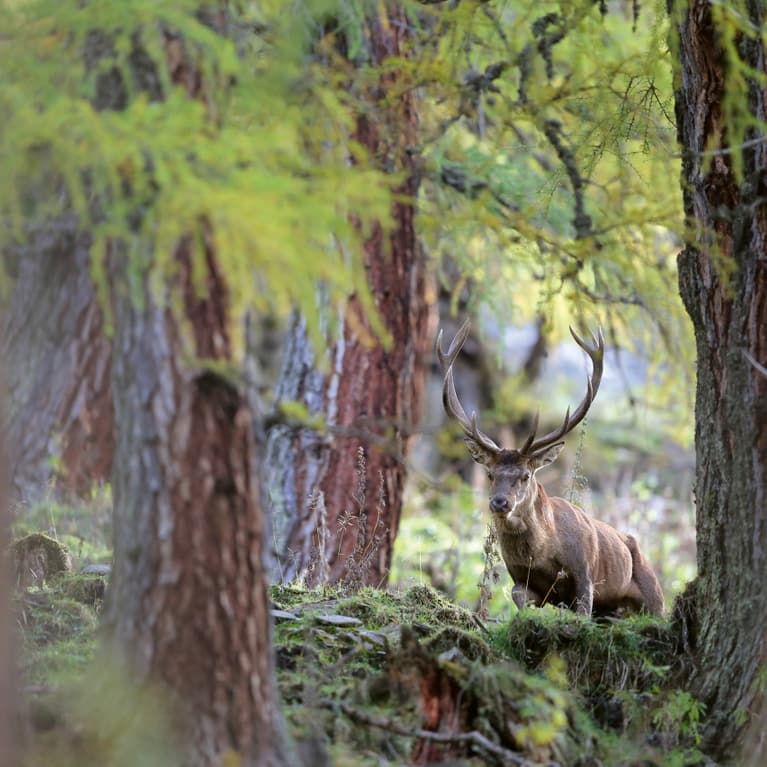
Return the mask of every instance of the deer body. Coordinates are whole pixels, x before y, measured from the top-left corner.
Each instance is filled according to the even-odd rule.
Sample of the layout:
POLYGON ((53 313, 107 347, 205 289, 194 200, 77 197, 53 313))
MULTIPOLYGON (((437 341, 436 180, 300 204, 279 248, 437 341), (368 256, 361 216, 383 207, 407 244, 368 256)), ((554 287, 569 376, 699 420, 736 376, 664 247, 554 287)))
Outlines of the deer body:
MULTIPOLYGON (((633 536, 624 535, 605 523, 589 517, 583 510, 561 498, 548 496, 542 486, 536 483, 535 501, 526 512, 528 522, 522 531, 517 523, 510 524, 504 516, 495 516, 495 527, 502 555, 508 571, 515 582, 511 595, 519 608, 531 603, 540 606, 545 603, 566 605, 584 614, 610 612, 622 607, 637 611, 644 607, 654 614, 663 613, 663 598, 659 588, 653 586, 654 576, 651 572, 651 587, 643 594, 643 585, 634 578, 634 560, 641 556, 633 536)), ((638 563, 642 569, 649 568, 643 558, 638 563)))
POLYGON ((453 380, 452 365, 468 335, 468 321, 459 331, 446 354, 438 344, 438 354, 445 370, 443 399, 446 411, 459 422, 463 429, 467 446, 474 460, 486 467, 491 485, 490 506, 503 559, 514 582, 512 597, 519 609, 527 605, 562 604, 583 614, 612 612, 622 608, 645 610, 660 616, 664 608, 663 595, 656 577, 632 536, 621 533, 606 523, 591 518, 580 508, 561 498, 550 498, 535 476, 536 472, 556 459, 565 444, 559 439, 584 418, 601 381, 604 341, 600 335, 595 348, 588 347, 573 331, 574 338, 592 359, 594 366, 586 397, 571 418, 568 410, 561 427, 535 441, 537 418, 532 433, 520 450, 505 450, 478 429, 476 415, 468 419, 457 397, 453 380))

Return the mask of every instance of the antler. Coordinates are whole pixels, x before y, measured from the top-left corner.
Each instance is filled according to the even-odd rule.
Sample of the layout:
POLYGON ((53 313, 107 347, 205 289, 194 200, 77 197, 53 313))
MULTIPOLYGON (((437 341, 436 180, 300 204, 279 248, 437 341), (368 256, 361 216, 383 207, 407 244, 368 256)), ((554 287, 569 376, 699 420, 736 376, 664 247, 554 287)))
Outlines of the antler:
POLYGON ((587 393, 571 417, 568 407, 562 425, 539 439, 535 439, 538 423, 538 413, 535 417, 532 430, 520 451, 524 455, 534 455, 543 451, 562 438, 584 419, 599 388, 603 371, 604 346, 605 342, 601 329, 598 329, 596 338, 592 335, 593 347, 588 345, 570 326, 570 331, 575 341, 588 355, 592 359, 593 371, 591 377, 587 379, 587 393))
POLYGON ((442 351, 441 342, 444 331, 440 330, 436 341, 437 353, 443 372, 443 405, 447 414, 458 422, 466 436, 478 444, 481 449, 493 454, 501 453, 501 448, 489 437, 478 428, 476 411, 472 413, 471 420, 467 417, 466 413, 458 398, 455 387, 453 372, 453 365, 464 344, 470 329, 470 320, 467 319, 458 331, 449 346, 447 352, 442 351))

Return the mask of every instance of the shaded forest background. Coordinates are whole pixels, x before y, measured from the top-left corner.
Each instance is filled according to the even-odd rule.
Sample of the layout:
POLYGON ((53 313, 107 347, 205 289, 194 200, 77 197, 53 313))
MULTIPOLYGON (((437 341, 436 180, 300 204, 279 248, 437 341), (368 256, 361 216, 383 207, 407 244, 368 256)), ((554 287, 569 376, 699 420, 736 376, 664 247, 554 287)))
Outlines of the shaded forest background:
MULTIPOLYGON (((372 714, 339 709, 348 694, 284 676, 295 669, 295 637, 320 636, 324 650, 302 645, 301 657, 337 671, 347 657, 330 634, 369 618, 355 640, 369 667, 386 673, 394 700, 409 686, 391 680, 405 658, 423 676, 411 722, 387 729, 419 741, 383 758, 421 764, 461 755, 507 763, 619 763, 605 731, 631 737, 637 759, 662 764, 710 763, 740 754, 761 714, 763 626, 748 615, 760 614, 764 493, 765 383, 747 359, 767 360, 762 186, 763 7, 698 4, 641 8, 636 3, 350 2, 255 3, 51 2, 4 3, 0 12, 0 136, 0 242, 4 264, 3 356, 9 491, 17 580, 30 711, 90 667, 96 617, 76 611, 79 640, 35 617, 40 606, 66 614, 58 597, 72 598, 52 571, 86 567, 105 639, 129 679, 105 680, 142 697, 173 734, 172 746, 146 749, 158 763, 203 764, 318 764, 347 759, 339 744, 361 742, 335 724, 307 733, 296 707, 334 708, 350 720, 387 730, 372 714), (432 351, 438 325, 450 332, 469 314, 476 326, 457 373, 462 397, 505 446, 523 439, 537 409, 547 430, 581 394, 587 367, 565 330, 604 327, 608 342, 605 382, 590 416, 543 484, 639 539, 660 576, 669 606, 683 589, 668 622, 629 625, 639 639, 607 634, 544 612, 537 627, 509 605, 509 581, 488 538, 485 482, 441 412, 441 382, 432 351), (511 729, 475 713, 488 689, 465 687, 439 654, 440 617, 475 640, 447 639, 467 663, 521 663, 560 690, 542 692, 514 672, 497 691, 499 706, 517 689, 546 705, 520 709, 511 729), (638 670, 595 677, 577 659, 613 643, 640 650, 638 670), (586 697, 590 746, 576 756, 569 750, 585 731, 567 687, 586 697), (388 586, 405 600, 380 607, 365 588, 388 586), (410 623, 432 625, 426 651, 408 631, 410 623), (489 618, 523 633, 485 636, 489 618), (416 614, 412 598, 437 612, 416 614), (403 629, 395 643, 385 626, 403 629)), ((42 729, 31 714, 26 738, 34 743, 42 729)))

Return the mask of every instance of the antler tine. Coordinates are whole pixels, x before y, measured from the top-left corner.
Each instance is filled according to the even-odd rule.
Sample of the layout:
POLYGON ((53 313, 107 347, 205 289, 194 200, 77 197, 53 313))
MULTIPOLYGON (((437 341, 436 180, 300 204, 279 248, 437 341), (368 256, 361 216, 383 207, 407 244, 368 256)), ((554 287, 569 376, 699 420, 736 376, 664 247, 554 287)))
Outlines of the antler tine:
POLYGON ((477 421, 478 417, 476 412, 472 412, 471 422, 472 428, 471 437, 484 448, 494 453, 499 453, 502 449, 490 437, 480 430, 479 430, 477 421))
POLYGON ((476 413, 472 413, 472 417, 470 421, 456 393, 453 371, 453 365, 465 342, 470 328, 470 320, 466 319, 449 346, 447 352, 442 352, 442 330, 438 333, 437 342, 437 353, 443 372, 443 405, 447 414, 458 422, 466 436, 472 439, 482 448, 492 453, 498 453, 501 449, 495 442, 478 428, 476 413))
POLYGON ((592 362, 593 369, 592 374, 587 380, 587 391, 583 399, 571 416, 569 407, 561 426, 537 440, 531 441, 529 437, 522 452, 530 455, 544 450, 562 438, 584 419, 598 391, 602 378, 605 343, 602 329, 598 328, 596 336, 592 335, 594 346, 589 345, 570 327, 571 334, 576 342, 588 355, 592 362))
POLYGON ((436 343, 437 347, 437 352, 444 374, 451 367, 461 350, 468 336, 471 325, 470 319, 467 319, 461 326, 450 344, 446 353, 442 351, 441 344, 443 333, 442 329, 439 330, 436 343))
POLYGON ((471 425, 463 407, 458 398, 455 386, 452 366, 450 366, 445 375, 443 386, 443 405, 446 412, 450 417, 458 421, 461 426, 466 432, 470 433, 471 429, 471 425))
POLYGON ((527 453, 531 445, 533 444, 539 423, 540 412, 537 411, 534 417, 532 426, 531 431, 524 444, 520 449, 520 453, 525 454, 527 453))

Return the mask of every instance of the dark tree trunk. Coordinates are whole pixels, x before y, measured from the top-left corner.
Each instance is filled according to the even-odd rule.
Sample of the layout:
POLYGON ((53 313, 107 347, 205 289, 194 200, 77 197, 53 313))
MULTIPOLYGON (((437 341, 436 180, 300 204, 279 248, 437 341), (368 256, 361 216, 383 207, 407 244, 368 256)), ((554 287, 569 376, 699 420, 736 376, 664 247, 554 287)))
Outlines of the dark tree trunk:
POLYGON ((113 422, 110 383, 110 345, 103 333, 102 314, 89 277, 89 238, 80 232, 73 219, 57 219, 49 229, 35 231, 28 245, 7 256, 6 265, 15 277, 3 323, 2 351, 8 395, 9 474, 13 499, 34 502, 55 490, 60 496, 85 495, 95 483, 107 481, 110 473, 113 447, 113 422))
MULTIPOLYGON (((409 435, 417 423, 429 346, 425 294, 425 268, 414 230, 414 207, 418 186, 414 157, 406 150, 416 145, 417 111, 412 88, 387 104, 396 85, 396 75, 383 75, 370 94, 372 117, 359 116, 355 136, 383 166, 408 173, 392 211, 392 227, 386 234, 379 226, 365 244, 364 261, 369 287, 393 342, 390 349, 364 343, 357 329, 367 326, 360 303, 353 295, 346 306, 346 319, 329 351, 330 371, 326 376, 317 372, 302 320, 297 319, 290 339, 277 397, 304 403, 311 413, 324 414, 329 430, 326 435, 282 425, 273 429, 269 439, 268 468, 280 562, 276 577, 291 579, 300 574, 313 583, 323 579, 379 585, 386 581, 401 513, 409 435)), ((389 3, 388 18, 373 18, 368 25, 368 48, 373 64, 380 64, 386 57, 403 55, 408 26, 403 9, 389 3)))
MULTIPOLYGON (((745 360, 744 350, 760 361, 767 361, 767 209, 764 204, 767 145, 759 141, 743 148, 743 180, 736 177, 730 152, 704 155, 708 149, 729 149, 722 104, 728 76, 709 2, 694 0, 688 5, 670 2, 679 56, 676 110, 683 163, 684 206, 689 230, 695 233, 679 257, 680 290, 694 326, 697 345, 696 454, 697 549, 699 577, 677 606, 678 615, 685 618, 696 665, 689 686, 709 707, 704 743, 716 758, 734 758, 744 729, 761 704, 767 601, 767 384, 745 360)), ((740 37, 739 56, 757 73, 765 74, 764 47, 759 41, 740 37)), ((749 113, 765 124, 765 94, 754 77, 747 100, 749 113)), ((746 4, 754 30, 763 29, 765 8, 761 1, 746 4)))
POLYGON ((259 481, 254 471, 251 417, 242 393, 215 370, 233 364, 227 289, 214 253, 208 252, 204 260, 206 297, 200 299, 197 282, 193 288, 190 255, 183 246, 176 254, 183 307, 159 307, 146 289, 143 309, 125 298, 119 281, 116 288, 113 388, 118 432, 113 476, 115 564, 108 599, 107 626, 139 680, 160 682, 175 701, 186 765, 219 765, 228 751, 240 755, 243 765, 292 765, 298 762, 287 754, 274 677, 268 590, 267 523, 259 498, 259 481))

